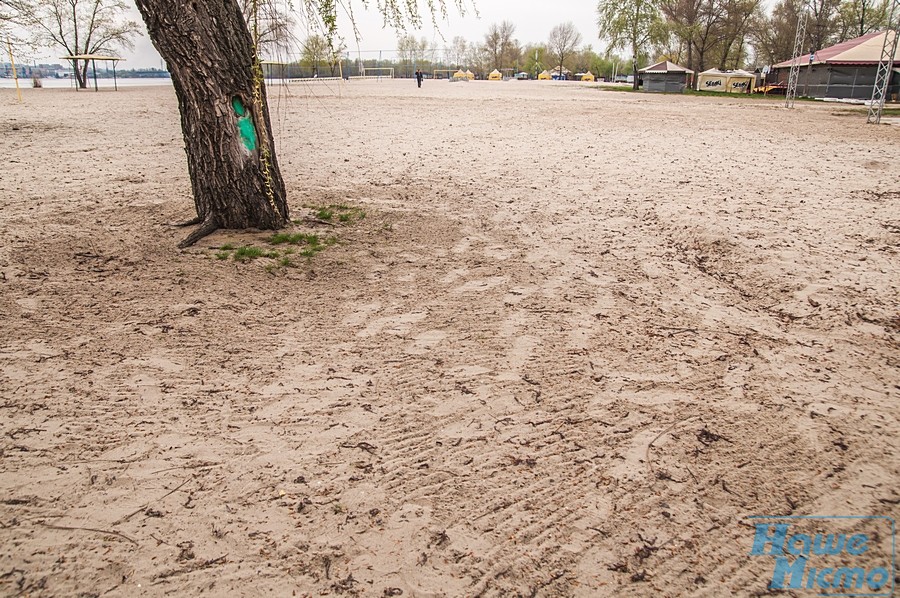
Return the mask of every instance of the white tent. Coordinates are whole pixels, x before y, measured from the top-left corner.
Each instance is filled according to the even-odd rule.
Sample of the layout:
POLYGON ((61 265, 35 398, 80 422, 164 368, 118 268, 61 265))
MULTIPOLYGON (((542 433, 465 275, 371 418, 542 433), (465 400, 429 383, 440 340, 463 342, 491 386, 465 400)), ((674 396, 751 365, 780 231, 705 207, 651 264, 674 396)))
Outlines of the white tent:
POLYGON ((698 77, 698 85, 697 89, 700 91, 707 91, 731 93, 748 93, 752 91, 756 77, 753 73, 741 70, 724 71, 717 69, 710 69, 701 73, 698 77))

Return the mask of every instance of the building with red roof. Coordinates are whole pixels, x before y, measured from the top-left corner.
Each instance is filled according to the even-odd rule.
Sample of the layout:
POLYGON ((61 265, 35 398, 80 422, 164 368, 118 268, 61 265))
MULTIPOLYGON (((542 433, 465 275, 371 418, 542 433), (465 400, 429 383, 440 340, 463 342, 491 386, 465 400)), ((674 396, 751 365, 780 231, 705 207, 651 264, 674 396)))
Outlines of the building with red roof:
MULTIPOLYGON (((800 57, 800 74, 798 84, 798 95, 817 98, 870 100, 885 39, 889 32, 882 31, 868 34, 800 57)), ((895 58, 895 66, 887 98, 896 100, 900 89, 900 47, 895 58)), ((772 67, 779 83, 787 83, 792 61, 788 60, 772 67)))

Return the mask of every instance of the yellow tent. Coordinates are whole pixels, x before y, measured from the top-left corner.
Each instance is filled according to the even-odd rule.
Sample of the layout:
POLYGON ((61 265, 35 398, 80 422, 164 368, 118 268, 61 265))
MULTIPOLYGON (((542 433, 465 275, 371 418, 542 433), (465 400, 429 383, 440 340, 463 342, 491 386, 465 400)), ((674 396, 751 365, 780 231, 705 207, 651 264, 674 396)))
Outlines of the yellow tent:
POLYGON ((473 74, 471 71, 472 70, 467 70, 465 74, 468 80, 474 80, 475 78, 474 72, 473 74))
POLYGON ((594 82, 595 80, 595 76, 589 71, 581 76, 581 81, 594 82))
POLYGON ((489 74, 488 79, 488 80, 493 81, 501 81, 503 77, 500 71, 495 69, 489 74))
POLYGON ((539 74, 538 79, 539 80, 552 80, 552 77, 549 71, 545 70, 543 72, 539 74))
POLYGON ((460 69, 455 73, 453 74, 452 78, 455 79, 467 79, 467 75, 465 72, 460 69))

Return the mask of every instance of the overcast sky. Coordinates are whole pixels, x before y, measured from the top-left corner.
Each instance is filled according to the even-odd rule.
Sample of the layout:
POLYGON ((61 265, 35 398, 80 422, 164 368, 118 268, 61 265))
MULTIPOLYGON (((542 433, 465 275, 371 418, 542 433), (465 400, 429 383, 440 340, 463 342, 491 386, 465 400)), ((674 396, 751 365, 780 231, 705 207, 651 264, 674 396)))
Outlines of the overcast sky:
MULTIPOLYGON (((440 23, 440 30, 447 42, 458 35, 470 41, 481 41, 488 27, 493 23, 509 20, 516 25, 516 37, 521 44, 544 42, 555 25, 571 20, 582 34, 584 44, 590 44, 598 51, 604 47, 598 39, 596 23, 596 2, 592 0, 561 0, 524 2, 520 0, 476 0, 479 17, 470 14, 463 18, 451 9, 448 21, 440 23)), ((383 28, 383 18, 372 8, 368 11, 362 11, 359 0, 354 0, 355 15, 360 35, 359 47, 363 52, 363 58, 373 58, 371 51, 396 51, 397 34, 392 28, 383 28)), ((122 54, 128 61, 121 67, 126 68, 160 67, 161 62, 147 35, 135 41, 135 51, 122 54)), ((340 23, 340 31, 351 53, 356 53, 357 45, 347 17, 343 14, 340 23)), ((442 47, 446 44, 430 25, 419 31, 410 30, 417 37, 426 37, 433 46, 442 47)), ((301 40, 306 37, 305 27, 296 33, 301 40)), ((132 17, 140 22, 139 13, 134 8, 132 17)))

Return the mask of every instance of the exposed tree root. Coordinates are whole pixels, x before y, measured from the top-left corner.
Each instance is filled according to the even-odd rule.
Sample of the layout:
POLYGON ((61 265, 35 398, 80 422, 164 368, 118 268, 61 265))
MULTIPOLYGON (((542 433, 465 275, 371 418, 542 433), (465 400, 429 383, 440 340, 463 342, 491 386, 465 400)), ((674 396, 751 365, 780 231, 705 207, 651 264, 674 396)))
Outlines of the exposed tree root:
POLYGON ((197 225, 202 223, 204 219, 199 215, 187 221, 179 223, 174 223, 170 226, 172 226, 180 228, 197 225))
POLYGON ((204 222, 182 241, 178 244, 178 248, 183 249, 192 246, 201 239, 216 231, 219 227, 218 222, 214 219, 209 219, 204 222))

